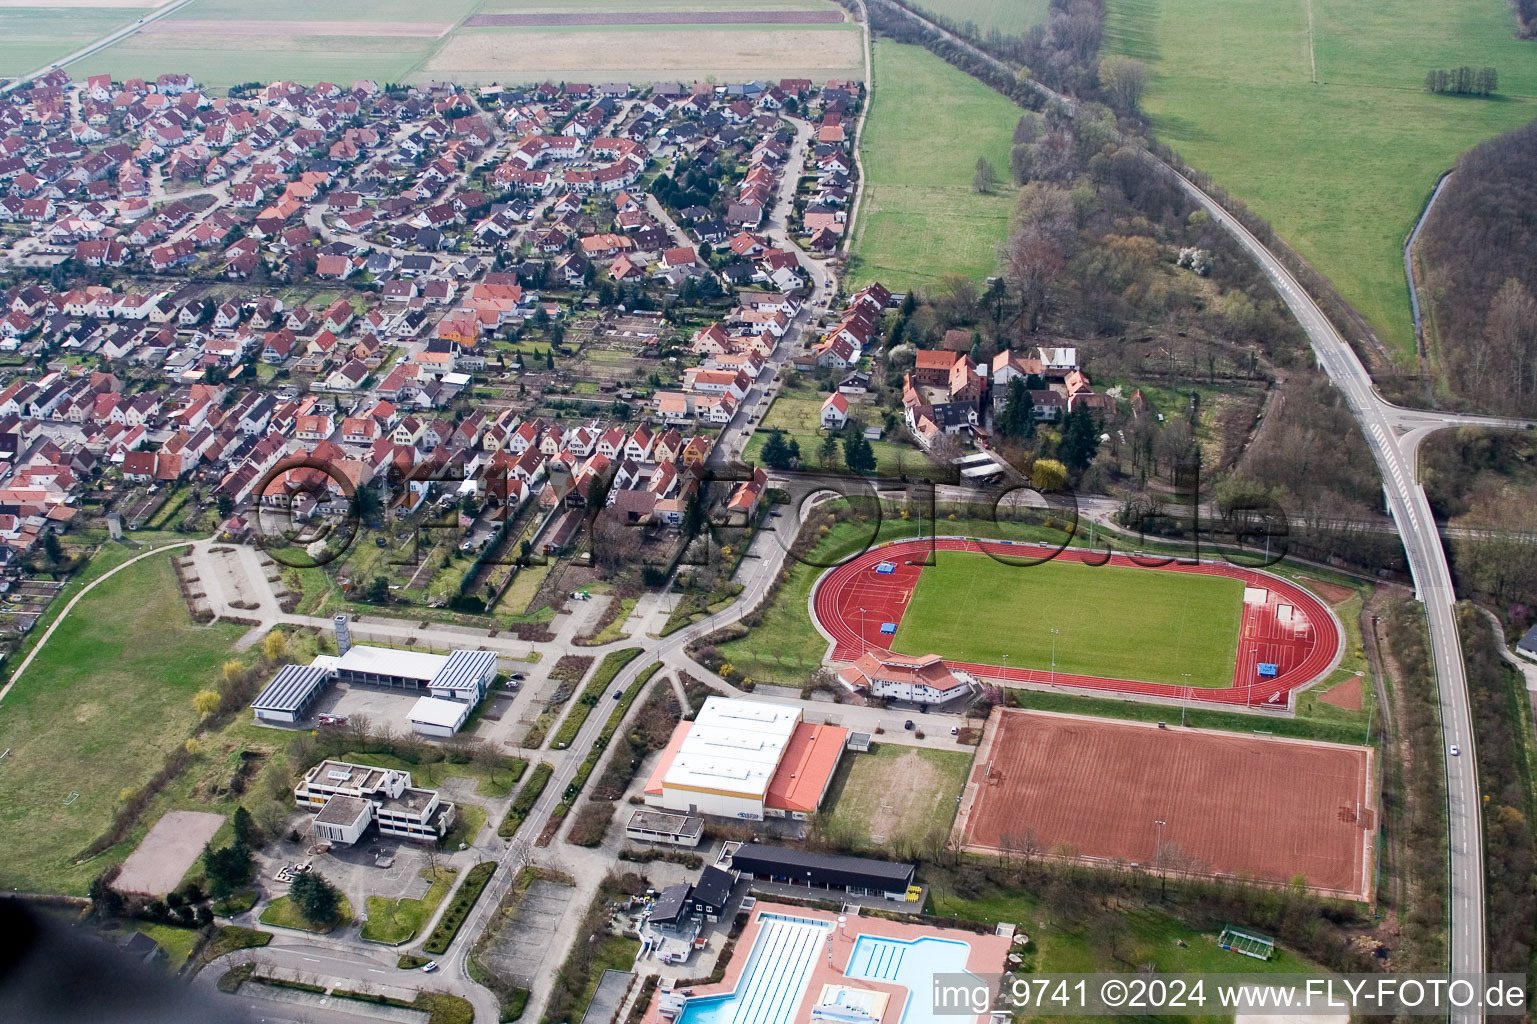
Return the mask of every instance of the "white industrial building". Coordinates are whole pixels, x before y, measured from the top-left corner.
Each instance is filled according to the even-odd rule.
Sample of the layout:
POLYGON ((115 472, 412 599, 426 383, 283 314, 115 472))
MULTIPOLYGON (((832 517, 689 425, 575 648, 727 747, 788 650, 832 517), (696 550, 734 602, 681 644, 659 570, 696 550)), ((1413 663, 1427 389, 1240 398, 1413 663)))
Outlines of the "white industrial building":
POLYGON ((439 738, 454 736, 464 724, 473 710, 474 705, 461 701, 430 696, 423 696, 416 701, 409 714, 412 729, 419 734, 439 738))
POLYGON ((303 719, 314 702, 325 692, 332 679, 324 667, 313 664, 309 666, 285 665, 252 703, 252 709, 258 721, 286 724, 293 724, 303 719))
POLYGON ((408 690, 426 691, 409 714, 413 729, 421 734, 440 738, 455 735, 492 686, 497 672, 497 656, 491 651, 456 650, 446 655, 418 651, 350 644, 344 632, 339 632, 339 643, 346 644, 340 655, 320 655, 308 666, 284 666, 251 705, 258 722, 294 724, 304 719, 310 707, 334 682, 408 690))
POLYGON ((844 748, 847 731, 839 727, 804 723, 800 707, 751 700, 709 697, 693 721, 679 724, 645 788, 646 804, 676 812, 755 820, 771 817, 803 818, 818 809, 844 748))
POLYGON ((302 810, 317 810, 312 829, 317 839, 340 845, 355 845, 371 824, 376 824, 382 836, 437 842, 448 831, 456 818, 456 805, 440 799, 438 791, 413 787, 409 772, 328 760, 310 769, 295 790, 295 804, 302 810))

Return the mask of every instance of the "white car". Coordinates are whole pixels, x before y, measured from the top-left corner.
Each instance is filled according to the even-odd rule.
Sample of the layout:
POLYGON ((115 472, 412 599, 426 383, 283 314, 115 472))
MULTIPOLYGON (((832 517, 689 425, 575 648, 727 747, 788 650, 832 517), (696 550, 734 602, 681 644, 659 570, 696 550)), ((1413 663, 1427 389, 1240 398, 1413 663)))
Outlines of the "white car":
POLYGON ((440 965, 435 961, 430 961, 423 965, 421 969, 424 973, 431 973, 437 971, 440 965))
POLYGON ((1459 747, 1455 744, 1450 746, 1450 754, 1455 757, 1459 756, 1460 752, 1459 747))

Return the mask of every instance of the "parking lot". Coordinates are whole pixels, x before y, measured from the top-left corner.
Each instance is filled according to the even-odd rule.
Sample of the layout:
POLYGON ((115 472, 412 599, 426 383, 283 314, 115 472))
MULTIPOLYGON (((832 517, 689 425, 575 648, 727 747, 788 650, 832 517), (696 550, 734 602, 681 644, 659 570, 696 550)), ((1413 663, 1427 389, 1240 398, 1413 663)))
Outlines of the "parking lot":
POLYGON ((555 970, 559 953, 551 949, 550 936, 554 933, 577 891, 573 887, 537 878, 530 885, 514 912, 509 916, 485 958, 499 975, 525 987, 529 986, 532 980, 555 970))

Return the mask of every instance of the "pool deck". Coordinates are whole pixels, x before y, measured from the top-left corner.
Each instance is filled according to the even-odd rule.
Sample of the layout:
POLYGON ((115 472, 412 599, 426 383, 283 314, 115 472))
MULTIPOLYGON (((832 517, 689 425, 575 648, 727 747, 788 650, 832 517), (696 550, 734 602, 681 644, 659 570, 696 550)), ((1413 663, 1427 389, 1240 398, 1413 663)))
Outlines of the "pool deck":
MULTIPOLYGON (((972 973, 986 974, 1002 972, 1011 941, 1003 936, 898 922, 874 917, 848 917, 845 934, 837 934, 837 913, 759 901, 735 946, 722 983, 690 986, 694 998, 734 992, 759 935, 761 915, 766 914, 828 922, 834 931, 830 959, 819 954, 792 1018, 782 1024, 809 1024, 812 1010, 824 984, 834 983, 881 992, 890 996, 881 1024, 897 1024, 902 1020, 909 992, 904 986, 873 980, 846 978, 845 973, 858 938, 862 935, 904 941, 929 937, 964 942, 970 947, 965 968, 972 973)), ((641 1024, 668 1024, 658 1011, 661 995, 658 991, 648 1008, 641 1024)), ((988 1014, 975 1017, 976 1024, 987 1024, 988 1014)), ((918 998, 927 998, 927 992, 918 994, 918 998)), ((964 1019, 955 1017, 956 1024, 964 1019)))

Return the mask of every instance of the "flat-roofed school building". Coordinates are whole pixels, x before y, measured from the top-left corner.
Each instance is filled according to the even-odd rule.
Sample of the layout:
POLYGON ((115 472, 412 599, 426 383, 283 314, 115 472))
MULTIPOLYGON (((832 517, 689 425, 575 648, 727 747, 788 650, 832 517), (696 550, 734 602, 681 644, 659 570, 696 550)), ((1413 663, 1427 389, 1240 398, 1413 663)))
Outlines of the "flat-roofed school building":
POLYGON ((294 792, 296 807, 317 812, 311 829, 318 840, 347 845, 355 844, 373 823, 382 835, 436 843, 448 830, 456 819, 456 804, 441 800, 436 790, 414 787, 409 772, 327 759, 309 770, 294 792))

